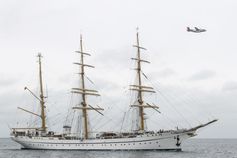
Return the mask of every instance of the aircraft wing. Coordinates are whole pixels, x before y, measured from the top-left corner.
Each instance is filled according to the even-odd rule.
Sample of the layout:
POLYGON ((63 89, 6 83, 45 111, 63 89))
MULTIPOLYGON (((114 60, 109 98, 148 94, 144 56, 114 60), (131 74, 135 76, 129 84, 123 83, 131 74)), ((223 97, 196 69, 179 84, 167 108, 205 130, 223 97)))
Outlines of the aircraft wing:
POLYGON ((196 27, 194 27, 196 31, 199 31, 200 29, 196 27))

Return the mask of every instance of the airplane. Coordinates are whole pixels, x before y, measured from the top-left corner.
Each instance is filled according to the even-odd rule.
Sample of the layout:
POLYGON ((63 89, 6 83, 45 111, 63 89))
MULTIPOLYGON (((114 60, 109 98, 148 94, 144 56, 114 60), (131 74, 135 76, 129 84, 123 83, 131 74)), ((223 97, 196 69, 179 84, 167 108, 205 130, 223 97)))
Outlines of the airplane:
POLYGON ((206 32, 206 30, 204 29, 200 29, 196 27, 193 27, 196 29, 191 29, 188 27, 187 26, 187 31, 190 32, 199 33, 206 32))

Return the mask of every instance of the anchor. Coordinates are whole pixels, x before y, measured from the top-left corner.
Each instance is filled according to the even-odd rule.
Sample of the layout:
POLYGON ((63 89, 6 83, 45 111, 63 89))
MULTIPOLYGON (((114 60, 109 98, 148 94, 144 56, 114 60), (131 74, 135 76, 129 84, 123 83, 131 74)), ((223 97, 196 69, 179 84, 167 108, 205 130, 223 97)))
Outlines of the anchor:
POLYGON ((177 141, 176 145, 178 148, 181 144, 180 139, 178 134, 176 139, 177 141))

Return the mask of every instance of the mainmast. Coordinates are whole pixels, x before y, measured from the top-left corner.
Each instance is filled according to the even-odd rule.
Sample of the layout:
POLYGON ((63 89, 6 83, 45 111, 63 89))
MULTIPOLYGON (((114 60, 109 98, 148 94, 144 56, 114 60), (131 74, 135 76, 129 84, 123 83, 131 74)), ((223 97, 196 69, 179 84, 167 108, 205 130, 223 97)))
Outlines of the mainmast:
MULTIPOLYGON (((82 92, 83 90, 82 97, 82 103, 81 103, 83 107, 82 111, 83 113, 84 123, 85 137, 87 140, 88 136, 88 120, 86 106, 87 106, 86 102, 85 89, 85 83, 84 78, 85 80, 84 69, 84 58, 83 53, 82 53, 81 54, 81 65, 82 63, 81 68, 81 78, 82 92)), ((80 48, 81 52, 82 52, 83 52, 82 39, 82 35, 80 38, 80 48)))
POLYGON ((136 37, 136 45, 132 45, 137 48, 137 58, 131 58, 131 59, 136 61, 137 62, 137 66, 135 69, 137 73, 138 79, 138 83, 134 85, 130 85, 130 90, 137 91, 137 99, 135 104, 130 106, 133 107, 137 107, 139 111, 139 131, 144 131, 145 129, 144 108, 152 108, 157 110, 159 107, 155 105, 151 105, 147 103, 144 102, 143 97, 143 93, 146 92, 155 93, 154 89, 153 88, 148 86, 144 86, 142 83, 142 73, 143 75, 141 64, 142 62, 149 63, 151 62, 141 59, 141 49, 146 50, 145 48, 140 46, 139 37, 139 33, 137 30, 136 37))
POLYGON ((81 95, 82 99, 81 103, 77 106, 73 107, 73 109, 78 109, 82 110, 82 113, 84 125, 84 139, 88 139, 89 137, 89 132, 88 123, 89 125, 88 116, 88 111, 86 110, 94 110, 103 115, 99 110, 104 110, 98 106, 97 107, 97 108, 92 107, 92 106, 87 103, 87 95, 100 96, 96 90, 86 89, 85 80, 85 71, 84 67, 87 67, 94 68, 94 66, 85 64, 84 61, 84 55, 90 56, 90 54, 84 52, 83 47, 82 34, 80 37, 80 51, 77 51, 75 52, 80 54, 80 63, 75 63, 73 64, 79 65, 80 69, 80 72, 79 72, 81 83, 79 88, 72 88, 72 93, 77 93, 81 95))
POLYGON ((140 124, 140 130, 144 131, 144 107, 141 105, 143 105, 143 101, 141 88, 142 84, 141 75, 141 62, 140 51, 139 38, 139 34, 138 31, 136 35, 137 39, 137 60, 138 58, 137 62, 137 66, 138 82, 139 89, 138 94, 138 103, 140 107, 139 108, 140 124))
POLYGON ((40 87, 40 101, 41 111, 42 127, 42 131, 46 132, 46 122, 45 107, 45 102, 44 100, 45 96, 44 98, 43 88, 42 73, 41 65, 41 61, 42 55, 39 53, 37 57, 38 57, 39 61, 39 71, 40 87))

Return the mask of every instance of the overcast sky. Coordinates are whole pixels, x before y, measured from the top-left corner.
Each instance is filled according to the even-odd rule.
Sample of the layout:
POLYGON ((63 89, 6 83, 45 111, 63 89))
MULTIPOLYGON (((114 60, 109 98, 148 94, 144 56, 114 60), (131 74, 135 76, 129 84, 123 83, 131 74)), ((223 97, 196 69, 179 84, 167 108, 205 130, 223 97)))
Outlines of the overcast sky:
POLYGON ((236 70, 237 48, 237 16, 237 2, 233 0, 167 0, 163 1, 158 0, 47 0, 0 0, 0 111, 0 137, 9 137, 9 126, 14 126, 18 121, 22 122, 30 118, 27 114, 16 109, 18 105, 30 109, 35 102, 31 96, 23 90, 24 86, 30 87, 33 91, 37 91, 37 61, 36 56, 39 51, 43 54, 43 69, 44 81, 48 91, 49 115, 66 112, 70 101, 70 88, 75 86, 77 68, 72 63, 78 60, 78 55, 73 52, 79 48, 79 36, 83 33, 85 49, 93 55, 85 60, 90 64, 96 65, 96 69, 88 70, 88 75, 95 83, 95 88, 100 91, 101 96, 98 100, 101 106, 106 108, 105 114, 109 118, 112 112, 114 119, 120 120, 123 111, 129 104, 129 95, 127 91, 129 83, 133 80, 134 75, 131 57, 135 56, 136 51, 132 46, 135 42, 136 27, 139 27, 142 46, 146 47, 147 51, 142 54, 144 58, 151 61, 151 65, 144 65, 144 71, 153 85, 158 90, 156 103, 160 105, 161 115, 157 115, 151 112, 150 120, 154 120, 147 124, 151 129, 170 128, 177 126, 188 128, 218 117, 218 122, 200 131, 198 137, 207 138, 236 138, 237 128, 237 106, 237 74, 236 70), (207 32, 198 34, 186 32, 186 26, 205 28, 207 32))

